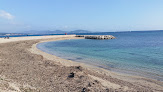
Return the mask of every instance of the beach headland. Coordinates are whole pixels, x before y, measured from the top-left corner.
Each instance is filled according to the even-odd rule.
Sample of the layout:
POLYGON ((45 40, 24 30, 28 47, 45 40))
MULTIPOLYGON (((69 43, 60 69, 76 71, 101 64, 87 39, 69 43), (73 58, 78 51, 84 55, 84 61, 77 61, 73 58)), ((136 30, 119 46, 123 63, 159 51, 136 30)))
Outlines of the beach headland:
POLYGON ((113 92, 117 91, 122 92, 128 91, 129 92, 138 92, 136 91, 143 92, 162 92, 163 90, 163 82, 145 78, 136 76, 131 76, 119 74, 103 69, 90 66, 85 64, 72 61, 63 59, 47 53, 43 52, 36 47, 37 44, 43 42, 60 40, 77 39, 81 39, 83 38, 78 38, 73 35, 62 35, 58 36, 48 36, 26 37, 17 37, 8 39, 4 39, 0 38, 0 92, 4 92, 8 91, 9 92, 13 91, 18 92, 52 92, 86 92, 90 91, 91 92, 113 92))

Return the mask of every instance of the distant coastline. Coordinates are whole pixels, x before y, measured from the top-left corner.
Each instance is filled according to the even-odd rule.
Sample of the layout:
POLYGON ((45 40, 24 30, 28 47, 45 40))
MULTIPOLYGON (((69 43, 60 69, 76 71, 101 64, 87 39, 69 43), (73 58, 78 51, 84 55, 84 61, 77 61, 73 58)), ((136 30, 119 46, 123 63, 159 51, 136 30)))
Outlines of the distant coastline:
POLYGON ((107 36, 109 33, 117 33, 121 32, 119 33, 132 32, 152 32, 159 31, 163 31, 163 30, 144 30, 140 31, 142 30, 136 31, 121 31, 107 32, 96 32, 84 30, 80 30, 68 31, 57 30, 55 31, 42 31, 44 32, 40 31, 28 31, 21 33, 0 33, 0 37, 2 37, 0 38, 8 36, 13 37, 18 37, 33 36, 41 36, 56 35, 65 35, 66 32, 68 35, 76 34, 77 35, 88 35, 102 33, 106 33, 107 36))

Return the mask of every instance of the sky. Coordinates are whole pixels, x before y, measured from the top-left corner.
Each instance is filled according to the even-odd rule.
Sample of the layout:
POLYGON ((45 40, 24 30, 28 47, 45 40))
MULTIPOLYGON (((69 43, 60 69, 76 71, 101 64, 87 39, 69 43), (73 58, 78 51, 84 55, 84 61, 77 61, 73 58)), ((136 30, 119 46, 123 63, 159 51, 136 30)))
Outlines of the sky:
POLYGON ((150 30, 163 30, 163 0, 0 0, 0 32, 21 32, 31 30, 62 30, 67 31, 79 29, 94 31, 104 32, 117 31, 127 31, 150 30))

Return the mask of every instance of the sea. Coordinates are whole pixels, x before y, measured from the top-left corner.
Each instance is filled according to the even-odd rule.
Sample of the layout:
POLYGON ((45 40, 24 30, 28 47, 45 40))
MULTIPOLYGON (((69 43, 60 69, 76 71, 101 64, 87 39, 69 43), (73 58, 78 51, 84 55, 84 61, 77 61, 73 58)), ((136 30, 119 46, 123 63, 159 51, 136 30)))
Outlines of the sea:
POLYGON ((72 39, 56 41, 46 42, 38 44, 37 47, 38 48, 43 51, 48 53, 65 59, 83 63, 102 68, 106 69, 110 71, 136 76, 140 76, 153 79, 160 81, 163 81, 163 31, 132 31, 130 32, 108 32, 94 33, 76 34, 79 35, 112 35, 116 37, 116 39, 107 40, 87 39, 72 39))

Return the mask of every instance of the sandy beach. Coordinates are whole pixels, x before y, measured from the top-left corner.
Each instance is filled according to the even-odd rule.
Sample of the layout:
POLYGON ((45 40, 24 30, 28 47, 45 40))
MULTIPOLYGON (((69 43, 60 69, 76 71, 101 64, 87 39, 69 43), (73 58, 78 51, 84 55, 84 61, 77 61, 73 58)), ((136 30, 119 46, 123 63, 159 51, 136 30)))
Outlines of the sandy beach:
POLYGON ((43 52, 36 47, 37 44, 43 42, 60 40, 79 39, 84 39, 82 38, 76 38, 75 35, 59 35, 55 36, 47 36, 25 37, 18 37, 7 39, 0 38, 0 92, 127 92, 154 92, 163 92, 163 82, 142 77, 136 76, 130 76, 128 75, 115 73, 107 70, 95 67, 89 65, 68 60, 63 59, 47 53, 43 52))

